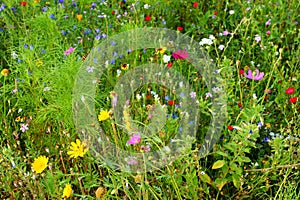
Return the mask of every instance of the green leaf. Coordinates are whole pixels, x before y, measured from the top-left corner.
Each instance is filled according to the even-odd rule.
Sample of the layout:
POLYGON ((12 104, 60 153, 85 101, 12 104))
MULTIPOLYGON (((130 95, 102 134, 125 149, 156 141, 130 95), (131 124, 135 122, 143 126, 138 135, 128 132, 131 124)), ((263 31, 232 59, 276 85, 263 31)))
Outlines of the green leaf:
POLYGON ((232 177, 233 183, 236 188, 239 189, 241 185, 241 182, 239 176, 237 174, 233 174, 232 177))
POLYGON ((217 161, 213 164, 212 169, 217 169, 223 167, 226 162, 223 160, 219 160, 217 161))
POLYGON ((201 174, 200 177, 201 181, 205 182, 209 184, 212 184, 212 181, 210 177, 205 173, 203 174, 201 174))
POLYGON ((222 178, 224 179, 222 179, 218 178, 215 180, 215 184, 216 186, 219 190, 220 192, 222 190, 223 186, 227 183, 227 179, 222 178))
POLYGON ((249 157, 243 156, 238 156, 237 159, 237 161, 242 163, 245 162, 251 162, 251 159, 249 157))
POLYGON ((221 151, 215 151, 217 152, 213 152, 215 153, 222 156, 226 157, 230 156, 226 153, 221 151))

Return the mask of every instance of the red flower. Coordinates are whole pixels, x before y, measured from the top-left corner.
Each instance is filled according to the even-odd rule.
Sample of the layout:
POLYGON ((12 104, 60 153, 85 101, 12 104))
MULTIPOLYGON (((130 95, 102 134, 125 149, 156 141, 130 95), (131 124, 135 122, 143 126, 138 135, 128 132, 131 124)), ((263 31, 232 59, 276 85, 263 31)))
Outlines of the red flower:
POLYGON ((295 91, 296 90, 292 87, 293 88, 289 88, 286 90, 286 94, 288 94, 289 95, 294 93, 295 91))
POLYGON ((168 103, 168 105, 172 106, 173 105, 176 103, 172 100, 169 100, 168 103))
POLYGON ((184 28, 180 26, 178 27, 177 28, 178 31, 182 31, 183 29, 184 28))
POLYGON ((240 75, 244 74, 244 70, 242 69, 240 69, 239 72, 240 75))
POLYGON ((238 107, 242 107, 242 103, 238 103, 238 107))
POLYGON ((21 6, 26 6, 27 4, 27 2, 25 1, 21 2, 20 3, 21 6))
POLYGON ((214 11, 214 15, 217 15, 219 13, 216 11, 214 11))
POLYGON ((167 67, 171 68, 173 64, 174 63, 170 62, 167 64, 167 67))
POLYGON ((151 94, 147 94, 149 95, 146 95, 146 99, 151 99, 151 94))
POLYGON ((145 21, 150 21, 151 20, 151 16, 147 15, 145 18, 145 21))
POLYGON ((114 9, 112 12, 112 15, 116 14, 115 13, 114 9))
POLYGON ((199 3, 198 2, 194 2, 193 5, 194 8, 198 7, 199 3))
POLYGON ((292 97, 292 99, 291 97, 289 101, 294 104, 297 102, 297 97, 292 97))
POLYGON ((228 127, 227 125, 228 130, 233 131, 234 130, 233 126, 229 125, 228 127))

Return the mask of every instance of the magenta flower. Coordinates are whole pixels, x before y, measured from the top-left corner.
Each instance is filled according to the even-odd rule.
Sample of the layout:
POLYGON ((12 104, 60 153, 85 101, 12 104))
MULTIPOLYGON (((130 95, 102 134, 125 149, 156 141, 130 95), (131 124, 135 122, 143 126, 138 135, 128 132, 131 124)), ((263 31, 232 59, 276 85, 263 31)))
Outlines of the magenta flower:
POLYGON ((244 76, 249 79, 254 80, 262 80, 262 79, 264 76, 264 72, 259 72, 259 71, 257 68, 253 74, 252 70, 249 69, 248 72, 248 74, 244 73, 244 76))
POLYGON ((75 49, 72 47, 70 47, 70 48, 65 51, 64 50, 64 55, 66 55, 66 56, 74 52, 75 49))
POLYGON ((134 145, 140 143, 141 138, 140 135, 141 134, 133 134, 127 142, 127 144, 132 145, 134 145))
POLYGON ((27 130, 29 129, 28 126, 28 124, 21 124, 21 128, 20 129, 23 133, 27 130))
POLYGON ((176 59, 182 60, 187 58, 188 56, 188 52, 184 50, 180 50, 180 49, 176 51, 171 55, 176 59))
POLYGON ((150 147, 149 145, 144 146, 143 144, 141 147, 141 151, 142 150, 146 152, 149 152, 151 148, 150 147))

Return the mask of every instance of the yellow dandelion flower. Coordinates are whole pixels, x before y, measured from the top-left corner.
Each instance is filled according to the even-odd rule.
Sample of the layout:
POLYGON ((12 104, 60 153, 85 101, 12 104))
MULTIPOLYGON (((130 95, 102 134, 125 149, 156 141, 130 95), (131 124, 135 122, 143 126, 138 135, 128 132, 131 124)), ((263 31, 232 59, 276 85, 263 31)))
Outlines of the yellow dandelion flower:
POLYGON ((106 110, 102 110, 98 116, 98 120, 101 121, 107 120, 110 116, 108 111, 106 110))
POLYGON ((269 123, 267 123, 265 124, 267 128, 270 128, 271 126, 271 124, 269 123))
POLYGON ((79 22, 80 21, 81 21, 83 16, 81 15, 83 14, 77 14, 77 16, 76 16, 79 22))
POLYGON ((10 73, 8 69, 4 69, 1 71, 1 75, 6 76, 10 75, 8 74, 10 73))
POLYGON ((63 197, 64 199, 67 198, 71 197, 71 196, 73 192, 71 185, 68 183, 67 183, 63 191, 62 199, 63 197))
POLYGON ((48 162, 48 158, 45 156, 39 156, 38 158, 34 159, 34 163, 33 161, 32 166, 33 170, 37 173, 39 173, 43 172, 43 171, 47 166, 48 162))
POLYGON ((39 0, 34 0, 34 3, 39 3, 39 0))
POLYGON ((164 54, 167 48, 165 47, 161 47, 163 48, 159 48, 156 52, 155 54, 161 53, 159 54, 164 54))
POLYGON ((70 155, 70 158, 77 158, 78 156, 82 157, 87 153, 88 149, 89 148, 86 148, 84 144, 83 145, 79 139, 76 139, 76 143, 72 142, 71 144, 70 151, 67 152, 68 155, 70 155))

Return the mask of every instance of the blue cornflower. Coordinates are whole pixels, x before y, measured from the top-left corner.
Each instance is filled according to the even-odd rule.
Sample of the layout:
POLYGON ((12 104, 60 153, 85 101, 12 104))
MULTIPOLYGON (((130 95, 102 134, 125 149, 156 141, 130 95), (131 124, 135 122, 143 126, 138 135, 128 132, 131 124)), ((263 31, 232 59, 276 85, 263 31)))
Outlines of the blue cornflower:
POLYGON ((45 12, 49 9, 47 7, 43 7, 42 10, 42 12, 45 12))
POLYGON ((66 36, 67 34, 68 33, 64 30, 61 31, 63 36, 66 36))
POLYGON ((14 7, 9 8, 14 12, 16 11, 16 8, 14 7))
POLYGON ((50 17, 51 19, 56 20, 55 16, 53 15, 55 14, 51 14, 50 17))
POLYGON ((28 44, 25 43, 24 46, 24 48, 28 48, 28 44))

